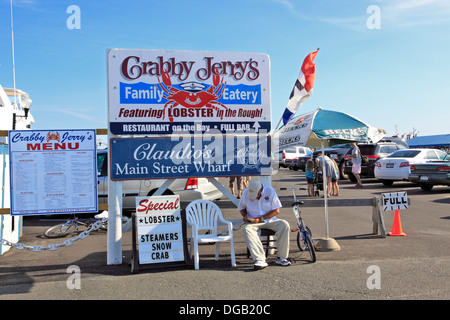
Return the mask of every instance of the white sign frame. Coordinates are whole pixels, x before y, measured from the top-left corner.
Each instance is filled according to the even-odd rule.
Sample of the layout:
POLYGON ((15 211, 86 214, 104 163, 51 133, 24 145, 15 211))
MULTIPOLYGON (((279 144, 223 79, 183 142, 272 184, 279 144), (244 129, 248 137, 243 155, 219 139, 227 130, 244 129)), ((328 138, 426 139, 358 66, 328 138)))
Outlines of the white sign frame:
POLYGON ((11 215, 41 215, 98 212, 97 167, 96 144, 96 129, 81 129, 79 130, 15 130, 9 132, 10 172, 10 181, 11 215))
POLYGON ((140 265, 154 265, 158 266, 177 265, 181 262, 186 263, 188 259, 187 251, 186 232, 186 221, 181 211, 179 195, 168 195, 164 196, 136 197, 136 213, 133 214, 133 248, 132 271, 137 271, 140 265))
POLYGON ((108 107, 110 127, 111 132, 116 135, 157 134, 168 134, 180 132, 206 132, 213 129, 225 133, 245 133, 264 130, 268 133, 271 129, 270 84, 270 59, 267 54, 255 53, 135 49, 108 49, 107 54, 108 86, 108 107), (164 70, 169 72, 168 76, 163 76, 164 70))
POLYGON ((383 210, 386 211, 390 211, 408 209, 408 201, 407 192, 405 191, 406 192, 388 193, 384 193, 382 194, 382 198, 383 210))

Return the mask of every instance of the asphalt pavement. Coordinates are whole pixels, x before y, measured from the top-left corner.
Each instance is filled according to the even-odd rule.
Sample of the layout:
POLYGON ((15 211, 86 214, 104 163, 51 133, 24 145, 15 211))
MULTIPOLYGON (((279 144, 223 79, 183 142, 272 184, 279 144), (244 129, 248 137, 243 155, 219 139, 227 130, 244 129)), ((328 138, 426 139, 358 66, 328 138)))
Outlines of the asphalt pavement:
MULTIPOLYGON (((247 305, 253 302, 275 303, 271 301, 308 300, 448 300, 450 296, 450 252, 447 247, 450 242, 450 187, 435 187, 432 191, 426 192, 409 183, 396 183, 388 188, 373 180, 363 180, 365 186, 358 190, 349 180, 340 182, 340 196, 331 199, 365 199, 380 197, 382 193, 406 191, 411 200, 409 207, 400 214, 404 237, 373 235, 372 206, 332 206, 328 208, 329 237, 334 238, 340 247, 340 251, 317 251, 317 263, 309 263, 306 254, 297 249, 295 233, 291 233, 290 248, 291 267, 283 267, 275 264, 275 255, 268 255, 268 268, 258 271, 253 271, 253 262, 247 258, 245 241, 241 230, 235 231, 236 267, 231 267, 228 243, 222 244, 220 261, 214 261, 214 245, 200 245, 200 271, 186 266, 144 270, 132 274, 130 265, 132 250, 131 231, 123 234, 123 263, 119 265, 107 265, 107 231, 92 232, 86 239, 78 240, 71 246, 52 251, 32 252, 13 248, 0 257, 0 299, 7 300, 25 299, 30 300, 173 300, 179 301, 173 312, 179 314, 188 310, 183 301, 193 302, 222 301, 215 312, 217 316, 228 314, 223 300, 247 305)), ((280 169, 279 173, 273 176, 272 184, 278 192, 283 205, 280 216, 294 226, 295 220, 290 205, 292 198, 292 191, 280 191, 280 188, 291 187, 305 188, 306 184, 303 172, 280 169)), ((65 239, 46 239, 42 233, 49 227, 58 223, 56 217, 28 217, 24 219, 23 235, 20 242, 29 245, 47 246, 53 243, 62 243, 65 239)), ((325 207, 304 207, 302 212, 316 242, 326 236, 325 207)), ((217 201, 226 219, 235 219, 241 217, 228 198, 217 201)), ((393 212, 383 212, 386 231, 391 231, 394 217, 393 212)), ((300 198, 310 200, 303 189, 297 193, 300 198)), ((221 179, 224 185, 228 186, 226 179, 221 179)), ((191 310, 198 313, 202 309, 191 310)), ((315 197, 318 202, 324 199, 315 197)))

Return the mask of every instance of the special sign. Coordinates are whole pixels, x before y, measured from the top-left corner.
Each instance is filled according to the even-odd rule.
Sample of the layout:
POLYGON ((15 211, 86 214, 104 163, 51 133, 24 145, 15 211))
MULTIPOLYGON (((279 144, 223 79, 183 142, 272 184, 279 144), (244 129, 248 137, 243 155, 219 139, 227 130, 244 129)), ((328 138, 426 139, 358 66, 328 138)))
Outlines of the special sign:
POLYGON ((140 50, 112 49, 107 52, 108 68, 108 89, 110 130, 114 134, 146 134, 150 133, 167 134, 186 130, 191 132, 198 128, 193 123, 202 122, 202 132, 206 132, 210 129, 217 129, 224 133, 237 132, 247 132, 263 130, 271 131, 269 56, 265 54, 219 52, 174 51, 166 50, 140 50))
POLYGON ((139 255, 139 263, 144 264, 183 261, 185 260, 183 243, 182 222, 179 199, 177 194, 172 196, 163 196, 141 197, 136 197, 136 214, 137 236, 139 255))

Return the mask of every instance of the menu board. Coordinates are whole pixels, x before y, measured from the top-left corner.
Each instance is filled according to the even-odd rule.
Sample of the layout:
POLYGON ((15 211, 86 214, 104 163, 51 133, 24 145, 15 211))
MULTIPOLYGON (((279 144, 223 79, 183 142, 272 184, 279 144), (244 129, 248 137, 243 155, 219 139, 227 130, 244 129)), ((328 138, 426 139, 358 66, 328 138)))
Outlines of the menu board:
POLYGON ((139 264, 163 263, 170 262, 184 261, 185 259, 183 236, 183 228, 179 198, 178 194, 168 196, 136 197, 136 212, 135 217, 136 221, 139 264))
POLYGON ((96 130, 19 130, 9 132, 11 205, 11 215, 32 215, 66 213, 98 212, 97 188, 96 141, 96 130))

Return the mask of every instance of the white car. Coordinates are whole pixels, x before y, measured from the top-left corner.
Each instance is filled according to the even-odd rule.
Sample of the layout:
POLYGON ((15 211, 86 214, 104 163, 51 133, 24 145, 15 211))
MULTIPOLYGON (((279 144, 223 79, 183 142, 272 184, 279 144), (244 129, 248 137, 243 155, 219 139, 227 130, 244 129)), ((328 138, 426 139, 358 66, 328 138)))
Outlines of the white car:
POLYGON ((405 149, 399 150, 378 161, 375 163, 374 172, 375 177, 380 180, 386 186, 391 186, 396 181, 407 181, 410 173, 410 166, 418 162, 427 162, 425 161, 444 159, 445 153, 436 149, 415 149, 405 149))
MULTIPOLYGON (((166 195, 171 195, 175 194, 180 196, 180 202, 190 202, 197 199, 215 200, 220 199, 224 194, 205 178, 185 178, 183 179, 176 179, 163 194, 166 195)), ((147 180, 127 180, 123 181, 123 209, 130 210, 135 210, 136 206, 135 198, 152 195, 167 179, 149 179, 147 180)), ((107 150, 97 150, 97 168, 98 190, 98 203, 108 203, 108 167, 107 150)))
POLYGON ((308 156, 312 154, 312 150, 308 147, 304 147, 294 146, 296 147, 291 147, 287 149, 280 151, 278 156, 279 166, 282 167, 286 168, 290 165, 293 160, 296 160, 301 157, 308 156))

